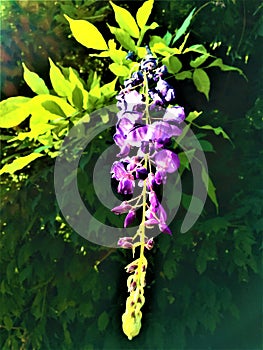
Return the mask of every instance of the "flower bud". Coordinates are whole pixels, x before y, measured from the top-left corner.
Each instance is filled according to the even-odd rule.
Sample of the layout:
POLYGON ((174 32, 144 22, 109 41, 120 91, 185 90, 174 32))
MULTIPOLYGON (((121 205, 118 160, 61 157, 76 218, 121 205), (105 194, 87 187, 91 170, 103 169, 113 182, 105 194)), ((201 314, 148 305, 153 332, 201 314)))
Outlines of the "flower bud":
POLYGON ((124 226, 125 228, 133 223, 136 217, 136 214, 134 210, 132 210, 134 209, 130 210, 126 217, 124 222, 124 226))
POLYGON ((117 215, 125 213, 129 211, 132 207, 132 206, 125 201, 123 202, 122 202, 120 206, 117 206, 110 210, 113 212, 113 213, 117 215))
POLYGON ((117 245, 118 243, 118 247, 119 246, 126 249, 131 249, 133 246, 133 242, 132 244, 133 237, 123 237, 119 239, 117 245))

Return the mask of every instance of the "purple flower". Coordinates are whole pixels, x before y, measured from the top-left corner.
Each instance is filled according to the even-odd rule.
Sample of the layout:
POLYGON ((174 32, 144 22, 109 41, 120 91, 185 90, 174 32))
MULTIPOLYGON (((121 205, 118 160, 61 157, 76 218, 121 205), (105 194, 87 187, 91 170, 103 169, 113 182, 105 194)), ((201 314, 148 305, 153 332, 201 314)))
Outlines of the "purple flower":
POLYGON ((157 81, 162 77, 166 76, 168 72, 167 67, 164 65, 156 69, 153 79, 155 80, 153 81, 157 81))
POLYGON ((159 79, 158 83, 157 81, 156 90, 158 91, 162 98, 164 98, 166 102, 170 102, 174 100, 175 98, 175 91, 173 87, 168 83, 164 80, 163 79, 159 79))
POLYGON ((145 248, 149 250, 151 250, 152 249, 154 245, 154 241, 153 238, 150 238, 145 244, 145 248))
POLYGON ((164 172, 172 173, 176 171, 179 167, 180 166, 180 162, 178 156, 174 153, 168 150, 162 150, 155 154, 155 161, 157 168, 158 171, 166 171, 164 172))
POLYGON ((117 243, 120 247, 128 249, 131 249, 133 246, 133 242, 132 244, 133 238, 134 237, 121 237, 118 241, 118 243, 117 243))
POLYGON ((114 162, 112 168, 111 167, 112 178, 114 178, 119 182, 117 190, 118 192, 126 195, 128 194, 132 194, 135 186, 135 183, 133 175, 128 172, 125 168, 123 163, 119 162, 114 162))
POLYGON ((173 107, 169 107, 167 108, 165 113, 163 117, 163 120, 167 122, 174 122, 180 124, 184 121, 185 117, 185 115, 184 108, 179 106, 175 106, 173 107))
POLYGON ((119 194, 120 193, 125 194, 125 195, 132 194, 134 189, 135 185, 134 177, 130 174, 127 173, 124 178, 121 179, 118 185, 118 186, 117 190, 119 194))
POLYGON ((131 208, 132 210, 132 206, 125 201, 123 202, 122 202, 120 206, 117 206, 110 210, 113 212, 113 213, 117 215, 122 214, 128 212, 131 208))
POLYGON ((136 213, 135 210, 131 209, 133 210, 130 210, 125 219, 124 224, 125 229, 126 227, 131 225, 134 221, 136 217, 136 213))

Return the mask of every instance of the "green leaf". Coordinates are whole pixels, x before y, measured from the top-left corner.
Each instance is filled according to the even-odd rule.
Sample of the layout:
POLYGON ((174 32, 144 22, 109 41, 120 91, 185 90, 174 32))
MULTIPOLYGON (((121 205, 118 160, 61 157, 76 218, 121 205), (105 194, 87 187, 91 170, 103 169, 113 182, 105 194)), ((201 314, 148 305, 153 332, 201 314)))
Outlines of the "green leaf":
POLYGON ((192 52, 200 53, 203 54, 207 54, 207 51, 205 47, 203 46, 205 45, 200 44, 196 44, 194 45, 193 45, 185 49, 183 53, 192 52))
POLYGON ((107 327, 109 322, 109 317, 107 312, 105 311, 103 311, 98 318, 98 328, 100 332, 104 331, 107 327))
POLYGON ((203 64, 207 59, 210 56, 207 54, 203 54, 205 55, 202 55, 196 58, 195 60, 191 60, 190 62, 190 66, 194 68, 196 68, 203 64))
POLYGON ((211 200, 214 204, 216 208, 217 213, 218 213, 218 209, 219 207, 216 194, 216 189, 214 185, 205 168, 203 166, 202 168, 201 175, 203 183, 204 183, 205 187, 208 187, 208 195, 211 200))
POLYGON ((136 20, 138 24, 141 29, 145 26, 148 20, 152 10, 153 6, 154 0, 147 0, 149 1, 145 1, 141 7, 138 10, 136 14, 136 20))
POLYGON ((169 57, 165 57, 162 61, 163 64, 167 66, 168 72, 174 74, 180 71, 182 67, 182 63, 181 62, 177 57, 173 56, 167 56, 169 57))
POLYGON ((178 80, 191 79, 192 79, 193 73, 190 71, 182 71, 182 72, 175 74, 175 78, 178 80))
POLYGON ((12 163, 4 165, 4 166, 0 171, 0 175, 4 174, 2 173, 7 173, 12 174, 18 170, 20 170, 36 159, 42 156, 43 156, 43 154, 37 153, 31 153, 29 155, 15 159, 12 163))
POLYGON ((23 122, 30 114, 28 111, 27 106, 28 102, 30 102, 30 98, 19 96, 15 96, 17 97, 11 97, 7 99, 0 102, 0 127, 3 128, 11 128, 16 126, 23 122))
POLYGON ((139 30, 134 18, 133 17, 129 11, 115 4, 111 1, 110 2, 110 3, 114 11, 116 21, 122 29, 126 30, 132 37, 139 38, 139 30))
POLYGON ((173 45, 187 30, 189 26, 195 10, 197 8, 194 8, 187 17, 180 28, 176 31, 176 35, 172 42, 173 45))
POLYGON ((124 29, 113 27, 109 25, 108 26, 112 34, 114 34, 119 43, 127 50, 136 51, 136 48, 134 40, 130 37, 130 36, 124 29))
POLYGON ((99 31, 94 25, 87 21, 83 20, 76 20, 72 19, 66 15, 63 16, 67 19, 68 23, 69 22, 72 33, 75 38, 79 43, 88 48, 90 48, 98 50, 107 50, 108 48, 107 44, 102 35, 99 31))
POLYGON ((113 63, 109 65, 109 69, 117 76, 125 76, 125 77, 129 75, 130 71, 129 70, 126 66, 120 65, 116 63, 113 63))
POLYGON ((218 67, 223 71, 236 71, 240 74, 246 78, 241 69, 237 68, 233 66, 225 65, 223 62, 221 58, 219 58, 215 59, 209 66, 208 64, 208 68, 211 67, 218 67))
POLYGON ((72 87, 70 82, 65 78, 61 71, 54 63, 51 58, 49 58, 50 66, 50 79, 54 90, 58 95, 63 97, 67 97, 71 96, 72 91, 72 87))
POLYGON ((118 78, 116 78, 111 82, 106 84, 101 87, 101 91, 102 95, 104 95, 106 97, 110 97, 114 96, 116 92, 115 87, 116 83, 118 78))
POLYGON ((73 91, 72 92, 72 101, 73 105, 77 107, 80 111, 82 109, 83 105, 83 98, 82 89, 78 86, 76 85, 73 91))
POLYGON ((230 140, 230 138, 224 130, 220 127, 214 127, 210 125, 198 126, 200 125, 196 126, 201 129, 211 130, 217 135, 218 135, 222 134, 223 138, 230 140))
POLYGON ((26 67, 25 63, 22 63, 22 66, 24 70, 24 74, 23 75, 24 79, 27 84, 31 89, 31 90, 37 94, 49 94, 49 91, 43 79, 39 77, 37 73, 32 72, 26 67))
POLYGON ((210 80, 206 72, 202 69, 197 68, 197 69, 194 70, 193 77, 193 81, 198 91, 205 94, 206 97, 208 101, 209 100, 210 82, 210 80))
POLYGON ((186 122, 187 121, 190 123, 199 117, 202 113, 203 112, 192 111, 194 112, 190 112, 186 118, 186 122))
POLYGON ((164 42, 165 40, 166 45, 168 45, 169 47, 172 38, 172 34, 168 31, 167 31, 163 38, 164 42))
POLYGON ((12 329, 13 325, 12 319, 7 315, 3 317, 4 324, 5 326, 7 331, 10 331, 12 329))

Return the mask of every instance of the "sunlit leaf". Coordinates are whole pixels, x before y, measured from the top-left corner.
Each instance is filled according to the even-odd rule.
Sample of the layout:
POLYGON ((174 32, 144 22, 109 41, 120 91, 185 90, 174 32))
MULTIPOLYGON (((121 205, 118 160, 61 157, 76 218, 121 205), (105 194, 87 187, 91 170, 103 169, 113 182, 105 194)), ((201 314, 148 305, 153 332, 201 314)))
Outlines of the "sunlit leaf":
POLYGON ((112 34, 114 34, 117 40, 124 48, 128 50, 135 51, 136 49, 135 43, 133 39, 130 36, 124 29, 113 27, 108 25, 109 28, 112 34))
POLYGON ((50 78, 54 91, 60 96, 67 97, 71 96, 72 88, 71 84, 64 76, 61 71, 54 63, 51 58, 49 58, 50 66, 50 78))
POLYGON ((39 77, 36 73, 31 71, 26 67, 25 63, 22 63, 22 65, 24 72, 23 76, 25 81, 27 84, 31 89, 31 90, 37 94, 49 94, 49 91, 43 79, 39 77))
POLYGON ((197 8, 194 8, 190 13, 183 23, 182 25, 176 32, 175 38, 173 39, 172 44, 174 44, 187 30, 189 26, 195 10, 197 8))
POLYGON ((208 101, 209 97, 210 85, 210 80, 206 72, 202 69, 197 68, 197 69, 194 70, 193 75, 193 81, 196 87, 199 92, 204 93, 208 101))
POLYGON ((130 71, 129 70, 126 66, 120 65, 116 63, 113 63, 109 65, 109 69, 117 76, 128 76, 130 71))
POLYGON ((175 78, 178 80, 191 79, 192 79, 193 73, 190 71, 182 71, 182 72, 175 74, 175 78))
POLYGON ((102 35, 99 31, 94 25, 89 22, 85 20, 75 20, 71 18, 66 15, 63 16, 68 20, 72 33, 75 38, 79 43, 88 48, 90 48, 98 50, 107 50, 108 48, 107 44, 102 35))
POLYGON ((199 126, 198 124, 198 128, 202 129, 211 130, 217 135, 221 135, 220 134, 224 137, 223 138, 230 140, 230 138, 224 130, 220 127, 214 127, 210 125, 199 126))
POLYGON ((4 166, 0 171, 0 175, 4 173, 7 173, 12 174, 17 171, 22 169, 30 163, 36 159, 42 156, 43 156, 43 154, 37 153, 31 153, 29 155, 15 159, 12 163, 4 165, 4 166))
POLYGON ((194 112, 190 112, 186 118, 186 121, 190 122, 190 123, 199 117, 202 113, 203 112, 192 111, 194 112))
POLYGON ((246 78, 241 69, 237 68, 238 67, 231 66, 224 64, 221 58, 217 58, 207 67, 218 67, 223 71, 236 71, 240 74, 246 78))
POLYGON ((27 104, 31 99, 26 97, 18 96, 14 97, 11 97, 7 99, 0 102, 0 127, 3 128, 11 128, 16 126, 23 122, 29 115, 30 114, 27 108, 27 104))
POLYGON ((147 0, 149 1, 145 1, 141 7, 138 10, 136 14, 136 20, 138 24, 141 29, 145 26, 148 20, 152 10, 153 6, 154 0, 147 0))
POLYGON ((205 54, 203 55, 202 55, 198 57, 194 60, 191 60, 190 62, 190 66, 194 68, 196 68, 203 64, 207 59, 210 56, 206 54, 205 54))
POLYGON ((165 57, 162 61, 163 64, 167 66, 168 72, 174 74, 180 71, 182 67, 182 63, 181 62, 177 57, 173 56, 167 56, 169 57, 165 57))
POLYGON ((205 49, 204 45, 200 44, 196 44, 194 45, 193 45, 185 49, 183 53, 192 52, 200 53, 202 54, 206 54, 207 52, 206 47, 205 49))
POLYGON ((111 1, 110 2, 110 3, 114 11, 116 21, 122 29, 126 30, 132 37, 139 38, 139 30, 135 20, 129 11, 115 4, 111 1))

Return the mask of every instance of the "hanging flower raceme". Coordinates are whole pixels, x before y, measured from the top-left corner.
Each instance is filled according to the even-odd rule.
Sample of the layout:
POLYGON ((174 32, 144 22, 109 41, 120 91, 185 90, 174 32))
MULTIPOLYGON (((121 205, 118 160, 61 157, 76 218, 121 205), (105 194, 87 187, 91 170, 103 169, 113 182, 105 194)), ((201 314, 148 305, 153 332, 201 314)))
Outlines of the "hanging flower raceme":
POLYGON ((125 214, 124 224, 125 228, 133 224, 136 220, 141 220, 138 230, 133 237, 120 237, 118 243, 120 247, 135 251, 136 247, 140 247, 140 257, 126 267, 128 273, 132 273, 128 280, 128 290, 130 294, 126 303, 126 310, 122 318, 124 332, 130 340, 139 333, 141 326, 141 308, 144 303, 144 291, 147 262, 143 251, 153 249, 153 239, 149 233, 153 227, 157 227, 161 232, 171 235, 172 233, 167 224, 167 214, 157 195, 158 190, 161 185, 166 183, 167 175, 173 173, 178 169, 180 164, 178 156, 167 148, 171 142, 171 138, 181 135, 182 131, 180 125, 185 118, 184 108, 173 104, 176 96, 174 88, 165 80, 167 73, 167 66, 158 67, 158 62, 147 46, 147 55, 141 62, 139 71, 133 73, 131 77, 124 82, 124 89, 117 95, 117 105, 119 109, 117 116, 116 132, 113 138, 120 151, 117 155, 119 159, 114 162, 111 169, 112 178, 117 182, 117 192, 123 195, 127 199, 111 211, 118 215, 125 214), (134 193, 136 187, 139 188, 140 195, 128 200, 134 193))

